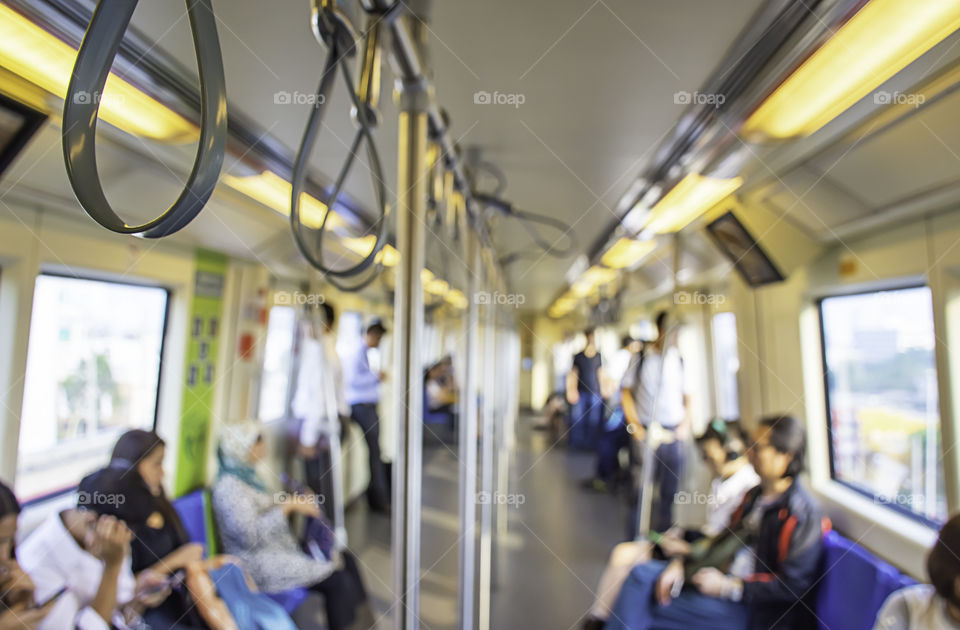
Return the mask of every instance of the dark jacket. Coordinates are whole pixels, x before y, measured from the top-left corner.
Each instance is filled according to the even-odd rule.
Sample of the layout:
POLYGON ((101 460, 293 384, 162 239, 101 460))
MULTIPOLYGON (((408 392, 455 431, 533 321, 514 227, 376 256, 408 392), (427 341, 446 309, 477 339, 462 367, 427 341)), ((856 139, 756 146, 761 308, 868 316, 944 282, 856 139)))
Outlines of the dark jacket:
MULTIPOLYGON (((829 527, 829 522, 823 518, 819 506, 799 482, 795 482, 776 502, 767 507, 762 517, 760 528, 753 540, 745 540, 755 551, 757 561, 754 574, 744 579, 743 603, 752 610, 751 630, 814 630, 818 627, 813 613, 815 589, 820 573, 824 529, 829 527)), ((761 493, 761 488, 757 487, 748 492, 740 506, 733 515, 728 529, 715 540, 715 545, 739 531, 742 519, 750 512, 761 493)))

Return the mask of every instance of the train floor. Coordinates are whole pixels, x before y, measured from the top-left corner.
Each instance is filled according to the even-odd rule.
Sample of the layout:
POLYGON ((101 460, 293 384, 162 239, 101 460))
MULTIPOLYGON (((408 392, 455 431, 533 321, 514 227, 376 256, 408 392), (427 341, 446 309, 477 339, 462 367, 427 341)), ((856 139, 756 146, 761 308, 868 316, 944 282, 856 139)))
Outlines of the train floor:
MULTIPOLYGON (((491 616, 491 627, 498 630, 526 629, 563 630, 575 629, 589 609, 605 560, 613 544, 623 538, 626 509, 618 499, 582 489, 579 482, 593 473, 593 455, 550 446, 546 433, 531 431, 532 416, 520 417, 518 441, 510 462, 510 491, 503 500, 507 526, 500 537, 494 561, 491 616)), ((458 462, 456 446, 429 439, 424 451, 420 627, 429 630, 451 630, 456 627, 458 580, 458 462)), ((347 520, 350 548, 355 549, 372 601, 378 628, 388 628, 393 613, 390 580, 390 528, 388 518, 370 513, 361 501, 348 510, 347 520)))

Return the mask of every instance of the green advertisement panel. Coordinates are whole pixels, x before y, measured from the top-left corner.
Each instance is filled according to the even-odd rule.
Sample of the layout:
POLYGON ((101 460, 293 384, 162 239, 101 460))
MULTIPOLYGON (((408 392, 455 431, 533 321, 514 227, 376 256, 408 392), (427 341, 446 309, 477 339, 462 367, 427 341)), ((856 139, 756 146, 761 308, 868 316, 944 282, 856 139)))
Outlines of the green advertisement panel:
POLYGON ((196 266, 193 297, 188 322, 188 334, 180 432, 175 484, 175 497, 203 486, 206 482, 207 455, 211 432, 214 388, 218 375, 217 359, 221 325, 223 294, 228 260, 226 255, 199 249, 196 254, 196 266))

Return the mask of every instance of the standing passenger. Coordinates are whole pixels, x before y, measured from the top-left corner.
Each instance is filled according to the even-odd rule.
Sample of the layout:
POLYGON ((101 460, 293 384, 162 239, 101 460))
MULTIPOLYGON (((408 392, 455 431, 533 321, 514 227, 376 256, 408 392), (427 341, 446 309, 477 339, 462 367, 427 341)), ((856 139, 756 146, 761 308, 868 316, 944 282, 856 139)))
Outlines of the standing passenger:
POLYGON ((602 492, 609 491, 611 483, 616 481, 621 470, 619 456, 621 450, 630 446, 630 438, 622 407, 622 396, 620 386, 626 371, 632 363, 634 356, 641 351, 641 343, 628 336, 624 336, 621 341, 621 349, 614 355, 609 372, 609 380, 613 385, 608 404, 611 411, 609 418, 605 421, 598 440, 597 449, 596 476, 583 484, 588 488, 602 492))
POLYGON ((647 428, 657 424, 663 429, 654 450, 654 461, 648 463, 654 466, 654 482, 659 488, 657 506, 651 525, 655 531, 664 532, 673 525, 673 504, 683 474, 685 441, 689 435, 689 398, 685 389, 682 360, 675 344, 675 335, 669 333, 668 312, 662 311, 656 316, 657 338, 635 358, 625 375, 622 384, 622 404, 625 418, 634 438, 641 443, 646 439, 647 428))
POLYGON ((368 351, 379 346, 386 329, 380 318, 375 318, 365 328, 362 342, 352 355, 344 359, 344 381, 346 390, 345 397, 351 408, 351 417, 360 427, 368 447, 370 480, 367 492, 367 498, 372 511, 390 513, 390 499, 385 465, 381 458, 379 439, 380 432, 379 425, 378 406, 380 399, 380 383, 387 377, 384 371, 375 372, 371 369, 368 356, 368 351))
POLYGON ((591 449, 595 447, 603 419, 603 399, 601 394, 602 370, 602 357, 596 347, 594 329, 590 327, 584 331, 587 346, 573 358, 573 365, 567 380, 567 399, 573 406, 570 431, 570 444, 576 448, 591 449))
MULTIPOLYGON (((304 472, 307 485, 322 498, 323 505, 332 505, 333 482, 330 472, 332 460, 330 450, 332 432, 341 430, 341 419, 349 418, 351 412, 344 396, 342 368, 336 350, 336 340, 334 332, 335 312, 333 306, 326 302, 320 305, 322 318, 322 330, 318 331, 314 322, 309 322, 305 327, 301 352, 301 364, 292 405, 294 416, 302 421, 299 434, 300 452, 304 459, 304 472)), ((343 523, 335 523, 339 528, 343 523)))

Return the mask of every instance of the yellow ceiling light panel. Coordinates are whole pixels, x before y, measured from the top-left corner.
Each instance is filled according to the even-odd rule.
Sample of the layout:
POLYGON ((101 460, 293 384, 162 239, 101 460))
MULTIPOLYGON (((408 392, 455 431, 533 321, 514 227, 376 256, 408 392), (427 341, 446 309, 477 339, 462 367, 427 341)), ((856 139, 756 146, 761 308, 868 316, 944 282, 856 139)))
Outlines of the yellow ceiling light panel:
POLYGON ((810 135, 882 84, 960 27, 960 0, 871 0, 800 66, 769 96, 744 124, 744 135, 760 135, 779 139, 810 135))
POLYGON ((601 261, 604 266, 614 269, 626 269, 632 267, 654 250, 657 246, 656 241, 652 239, 648 240, 642 240, 632 239, 624 237, 618 240, 608 251, 603 254, 601 261))
POLYGON ((399 252, 392 246, 386 243, 374 259, 375 262, 381 264, 385 267, 395 267, 399 258, 399 252))
POLYGON ((0 66, 0 93, 41 112, 49 113, 50 109, 48 101, 51 97, 47 91, 22 77, 0 66))
POLYGON ((444 297, 447 302, 456 308, 461 309, 465 309, 468 305, 468 301, 464 294, 459 289, 450 289, 445 295, 444 297))
POLYGON ((376 236, 370 235, 360 237, 345 237, 340 240, 345 248, 358 255, 364 257, 368 256, 372 250, 376 242, 376 236))
POLYGON ((643 231, 655 234, 667 234, 681 230, 705 212, 728 197, 742 185, 743 179, 739 177, 728 179, 707 177, 691 172, 672 189, 652 208, 643 231))
POLYGON ((425 291, 433 295, 440 296, 445 296, 449 289, 449 284, 443 279, 434 277, 429 281, 424 284, 425 291))
POLYGON ((586 270, 580 278, 594 287, 606 284, 615 280, 618 276, 617 270, 598 266, 593 266, 586 270))
MULTIPOLYGON (((230 187, 286 216, 290 216, 290 200, 292 192, 291 184, 271 171, 264 171, 258 175, 242 177, 237 177, 230 175, 223 175, 222 181, 230 187)), ((309 228, 319 228, 327 211, 327 206, 314 197, 302 192, 300 214, 303 225, 309 228)), ((326 223, 326 227, 346 227, 343 219, 333 212, 326 223)))
MULTIPOLYGON (((0 4, 0 66, 59 97, 64 99, 77 54, 76 50, 7 6, 0 4)), ((100 117, 107 122, 133 135, 168 142, 186 142, 196 139, 200 133, 195 125, 114 74, 109 74, 100 101, 100 117)))

